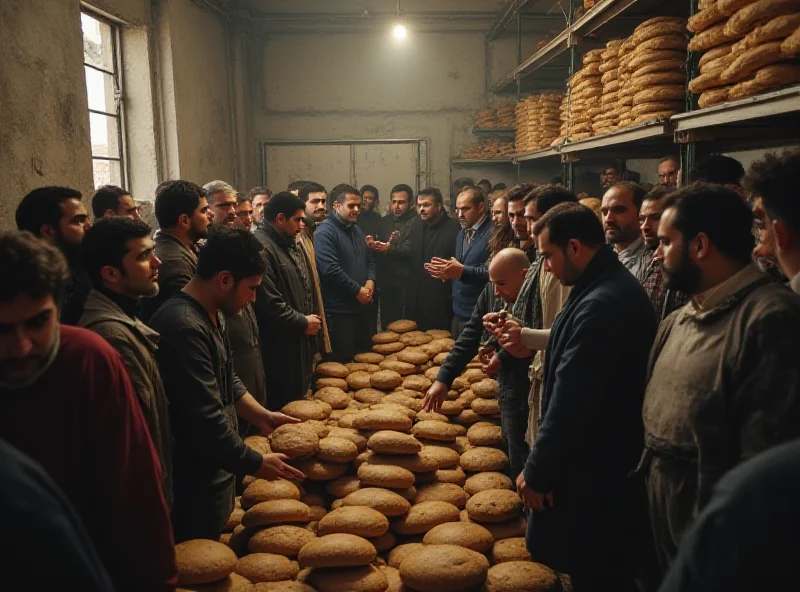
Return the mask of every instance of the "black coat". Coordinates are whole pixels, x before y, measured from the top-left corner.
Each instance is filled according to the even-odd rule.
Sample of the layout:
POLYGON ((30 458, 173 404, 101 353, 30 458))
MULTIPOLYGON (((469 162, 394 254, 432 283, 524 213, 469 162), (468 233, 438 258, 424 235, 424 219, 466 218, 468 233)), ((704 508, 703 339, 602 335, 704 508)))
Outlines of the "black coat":
POLYGON ((379 212, 374 210, 370 211, 362 211, 356 224, 361 228, 365 236, 371 236, 375 239, 379 231, 382 218, 379 212))
POLYGON ((197 258, 195 252, 169 233, 160 230, 154 237, 154 253, 161 261, 158 280, 159 292, 156 296, 141 300, 141 318, 146 324, 162 304, 185 287, 193 277, 196 269, 197 258))
POLYGON ((523 473, 528 486, 539 493, 553 493, 554 507, 533 513, 528 523, 527 543, 533 559, 558 571, 598 577, 610 574, 625 575, 631 561, 632 545, 639 545, 639 529, 645 524, 643 484, 627 477, 636 467, 643 443, 642 407, 648 356, 656 333, 656 320, 652 305, 637 279, 620 263, 610 247, 603 247, 584 270, 553 326, 545 357, 545 372, 540 428, 523 473))
MULTIPOLYGON (((267 407, 277 411, 287 403, 304 397, 310 385, 313 375, 313 360, 317 350, 317 338, 305 334, 308 323, 305 316, 313 313, 313 293, 308 293, 300 268, 290 252, 291 244, 276 231, 270 224, 256 230, 255 236, 264 244, 267 268, 257 294, 255 309, 259 329, 263 364, 267 382, 267 407), (307 300, 312 301, 312 307, 308 309, 307 300)), ((301 249, 297 256, 306 257, 301 249)))
MULTIPOLYGON (((251 395, 262 405, 266 407, 266 385, 265 374, 263 369, 258 327, 253 307, 249 302, 240 312, 235 315, 226 316, 229 338, 234 357, 234 370, 251 395)), ((244 437, 257 433, 259 430, 243 420, 239 420, 239 434, 244 437)))
POLYGON ((377 254, 377 285, 379 290, 383 290, 389 287, 394 288, 405 287, 410 274, 412 249, 411 248, 411 231, 418 219, 415 210, 411 208, 399 218, 390 213, 384 216, 381 220, 377 236, 380 241, 388 241, 393 232, 397 232, 398 236, 391 242, 387 252, 377 254))
POLYGON ((416 321, 420 330, 437 329, 450 330, 453 315, 451 281, 443 282, 430 276, 423 266, 434 257, 449 259, 455 256, 456 248, 456 238, 460 229, 458 221, 444 214, 433 226, 418 219, 410 231, 411 251, 411 269, 408 282, 406 314, 412 320, 416 321))

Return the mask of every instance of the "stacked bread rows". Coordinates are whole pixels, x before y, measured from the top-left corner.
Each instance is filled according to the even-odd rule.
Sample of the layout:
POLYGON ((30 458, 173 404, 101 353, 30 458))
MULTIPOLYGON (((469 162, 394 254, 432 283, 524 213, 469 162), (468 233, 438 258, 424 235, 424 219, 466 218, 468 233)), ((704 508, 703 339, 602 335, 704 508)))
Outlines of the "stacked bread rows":
POLYGON ((513 128, 515 121, 515 109, 514 105, 506 105, 495 108, 489 108, 478 111, 475 118, 475 125, 480 128, 486 129, 505 128, 513 128))
POLYGON ((599 68, 601 75, 602 92, 601 97, 601 109, 592 119, 593 134, 598 135, 614 131, 619 125, 620 116, 619 101, 619 94, 620 84, 618 79, 619 65, 619 50, 624 40, 611 40, 606 45, 606 49, 600 53, 601 62, 599 68))
POLYGON ((481 142, 466 147, 463 152, 463 158, 488 160, 505 157, 515 152, 514 142, 492 136, 487 138, 481 142))
POLYGON ((262 452, 282 452, 308 476, 304 483, 247 479, 248 485, 227 525, 222 541, 189 541, 178 546, 179 582, 183 590, 334 592, 441 592, 469 590, 482 586, 493 592, 516 592, 535 580, 539 591, 562 590, 560 575, 531 561, 524 542, 525 526, 520 499, 504 471, 508 460, 503 448, 495 381, 486 377, 475 359, 454 383, 439 413, 422 411, 422 399, 453 343, 447 331, 416 332, 414 322, 400 320, 373 338, 374 352, 358 355, 352 364, 319 364, 317 389, 310 400, 292 402, 282 410, 303 423, 281 426, 270 435, 247 438, 247 443, 262 452))
POLYGON ((691 81, 689 87, 692 93, 699 94, 698 104, 702 108, 759 94, 800 82, 800 66, 795 59, 800 53, 800 0, 700 0, 700 11, 688 20, 687 29, 694 34, 689 44, 690 51, 704 52, 699 62, 700 75, 691 81))
POLYGON ((560 105, 563 98, 561 94, 550 92, 530 96, 517 104, 516 111, 516 147, 518 152, 529 152, 549 147, 554 140, 558 137, 561 124, 560 105))
POLYGON ((601 78, 600 66, 602 61, 601 55, 603 50, 598 49, 587 52, 583 59, 583 67, 570 78, 568 85, 568 94, 561 106, 562 124, 560 131, 560 138, 574 141, 590 137, 594 134, 592 123, 593 119, 602 112, 601 100, 603 89, 601 78))

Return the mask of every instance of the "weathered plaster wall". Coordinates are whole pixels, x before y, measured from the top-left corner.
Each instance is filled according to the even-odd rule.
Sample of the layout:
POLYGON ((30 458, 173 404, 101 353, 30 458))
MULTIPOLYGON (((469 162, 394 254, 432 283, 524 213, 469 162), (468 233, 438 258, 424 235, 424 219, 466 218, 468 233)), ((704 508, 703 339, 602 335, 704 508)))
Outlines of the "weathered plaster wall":
POLYGON ((86 194, 92 190, 92 172, 89 139, 89 122, 82 61, 83 52, 78 0, 3 0, 0 4, 0 90, 0 230, 15 229, 14 214, 18 202, 32 188, 47 185, 65 185, 75 187, 86 194))

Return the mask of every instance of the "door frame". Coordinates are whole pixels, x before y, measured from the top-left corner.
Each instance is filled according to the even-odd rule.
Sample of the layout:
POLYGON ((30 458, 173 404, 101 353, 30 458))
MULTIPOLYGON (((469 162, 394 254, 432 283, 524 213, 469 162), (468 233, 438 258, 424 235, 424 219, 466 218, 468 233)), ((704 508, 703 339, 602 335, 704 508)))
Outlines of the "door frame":
POLYGON ((349 140, 264 140, 260 142, 261 183, 264 187, 269 185, 269 172, 267 168, 267 148, 274 146, 285 146, 338 145, 350 147, 350 183, 354 182, 356 166, 356 146, 365 145, 384 145, 407 144, 416 145, 415 158, 415 194, 423 188, 431 185, 431 159, 428 138, 410 138, 406 139, 390 138, 388 139, 349 140))

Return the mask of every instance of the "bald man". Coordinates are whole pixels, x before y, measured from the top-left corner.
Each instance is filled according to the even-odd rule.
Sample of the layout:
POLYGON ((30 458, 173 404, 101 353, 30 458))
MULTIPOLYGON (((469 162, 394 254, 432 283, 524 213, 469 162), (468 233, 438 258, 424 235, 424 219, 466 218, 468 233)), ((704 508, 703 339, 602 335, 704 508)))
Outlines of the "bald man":
POLYGON ((494 286, 495 295, 507 302, 511 303, 515 302, 524 281, 530 263, 525 252, 517 248, 507 248, 502 250, 493 258, 488 270, 490 280, 494 286))

